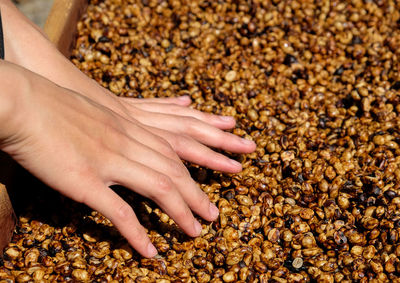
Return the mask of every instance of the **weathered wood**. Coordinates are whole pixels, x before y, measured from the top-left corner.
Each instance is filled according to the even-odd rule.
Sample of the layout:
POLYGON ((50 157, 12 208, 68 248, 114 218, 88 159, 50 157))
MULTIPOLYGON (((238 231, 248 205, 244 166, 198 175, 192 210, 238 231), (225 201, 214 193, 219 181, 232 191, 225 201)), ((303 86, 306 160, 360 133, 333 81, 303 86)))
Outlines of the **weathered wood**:
POLYGON ((4 185, 0 184, 0 232, 1 230, 0 237, 0 257, 2 254, 3 250, 10 240, 15 226, 15 215, 6 189, 4 185))
POLYGON ((87 6, 87 0, 54 0, 54 3, 47 19, 44 29, 45 32, 49 38, 63 54, 68 58, 70 54, 76 33, 76 28, 77 24, 82 14, 85 10, 87 6))

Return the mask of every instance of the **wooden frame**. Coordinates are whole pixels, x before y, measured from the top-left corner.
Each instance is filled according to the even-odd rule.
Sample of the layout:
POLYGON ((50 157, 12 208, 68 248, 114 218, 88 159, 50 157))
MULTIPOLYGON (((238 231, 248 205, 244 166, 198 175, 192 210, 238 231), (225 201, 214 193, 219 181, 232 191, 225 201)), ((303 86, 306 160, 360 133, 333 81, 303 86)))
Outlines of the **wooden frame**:
POLYGON ((10 189, 14 186, 14 181, 16 180, 17 164, 13 159, 4 152, 0 151, 0 258, 4 249, 11 239, 12 234, 15 227, 16 222, 16 218, 6 187, 10 189))
POLYGON ((0 238, 0 257, 2 254, 3 250, 9 242, 11 238, 15 225, 15 215, 6 189, 4 185, 0 184, 0 225, 1 229, 0 238))
POLYGON ((66 57, 70 57, 69 56, 72 50, 72 47, 76 33, 77 23, 83 13, 87 7, 88 1, 86 0, 54 0, 54 3, 45 24, 44 30, 48 37, 66 57))

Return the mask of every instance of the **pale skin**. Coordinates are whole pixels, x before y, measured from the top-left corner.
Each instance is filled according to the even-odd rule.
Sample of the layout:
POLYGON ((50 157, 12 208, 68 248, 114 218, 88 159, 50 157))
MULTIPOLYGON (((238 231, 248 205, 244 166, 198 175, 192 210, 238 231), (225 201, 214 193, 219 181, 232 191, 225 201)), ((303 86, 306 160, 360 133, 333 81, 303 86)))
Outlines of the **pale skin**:
POLYGON ((249 153, 255 150, 255 143, 223 131, 235 127, 235 120, 231 117, 223 117, 200 112, 188 107, 191 102, 189 97, 138 100, 116 97, 83 74, 59 52, 46 38, 42 32, 17 11, 9 0, 0 0, 0 8, 2 13, 6 55, 5 61, 0 61, 0 76, 2 91, 0 95, 0 149, 8 153, 19 163, 51 187, 76 201, 84 203, 109 218, 120 232, 139 253, 146 257, 153 257, 157 252, 131 207, 109 187, 117 183, 155 201, 189 236, 198 236, 202 228, 193 213, 210 222, 218 218, 218 210, 191 178, 181 159, 187 160, 212 169, 230 173, 241 172, 241 164, 212 150, 208 146, 236 153, 249 153))

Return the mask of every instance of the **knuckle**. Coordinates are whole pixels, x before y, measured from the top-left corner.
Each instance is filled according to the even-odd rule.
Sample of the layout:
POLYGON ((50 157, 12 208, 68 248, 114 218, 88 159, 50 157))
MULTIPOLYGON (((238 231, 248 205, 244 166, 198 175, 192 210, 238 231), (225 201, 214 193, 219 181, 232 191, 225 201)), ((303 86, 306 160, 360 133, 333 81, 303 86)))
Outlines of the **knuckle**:
POLYGON ((162 146, 167 148, 171 148, 171 146, 169 142, 165 139, 160 137, 158 137, 158 141, 162 146))
POLYGON ((185 209, 180 209, 176 214, 176 219, 180 222, 192 222, 194 219, 193 215, 189 209, 187 208, 183 208, 185 209))
POLYGON ((185 148, 188 148, 189 142, 189 138, 185 135, 174 135, 173 139, 173 143, 175 147, 178 150, 176 151, 181 150, 185 148))
POLYGON ((105 137, 114 137, 118 132, 115 127, 114 123, 116 122, 114 121, 108 120, 106 124, 105 122, 103 125, 103 130, 102 135, 105 137))
POLYGON ((184 124, 184 128, 187 133, 196 133, 198 128, 198 119, 197 119, 193 117, 185 117, 184 124))
POLYGON ((180 179, 186 177, 187 177, 187 172, 186 168, 182 165, 182 163, 175 161, 171 161, 169 167, 170 173, 172 177, 180 179))
POLYGON ((225 135, 227 134, 221 130, 217 129, 216 133, 215 134, 215 138, 216 136, 214 143, 215 141, 215 145, 213 145, 217 148, 221 148, 226 144, 228 140, 230 142, 231 140, 229 135, 225 135))
POLYGON ((75 201, 89 205, 92 201, 93 197, 100 191, 99 189, 102 184, 98 182, 98 177, 92 172, 94 171, 92 167, 88 165, 83 165, 78 168, 76 174, 72 179, 77 183, 82 185, 71 188, 73 195, 75 201), (80 182, 77 180, 84 180, 84 183, 80 182), (89 188, 91 189, 80 189, 83 187, 89 188))
POLYGON ((132 237, 136 243, 145 242, 146 240, 146 235, 142 226, 140 225, 133 225, 135 226, 131 227, 130 228, 129 234, 130 232, 130 237, 132 237))
POLYGON ((173 185, 172 181, 168 176, 161 174, 159 174, 156 179, 156 188, 158 189, 158 193, 161 197, 168 194, 172 191, 173 187, 173 185))
POLYGON ((209 203, 210 203, 209 199, 205 193, 201 191, 200 191, 197 198, 194 202, 194 206, 197 206, 192 208, 196 210, 197 211, 204 211, 202 210, 208 211, 209 207, 209 203))
POLYGON ((169 140, 173 145, 175 149, 178 149, 183 146, 182 136, 180 135, 171 135, 171 138, 170 136, 169 140))
POLYGON ((182 115, 184 113, 183 109, 184 109, 182 106, 174 104, 170 104, 169 107, 171 111, 171 113, 174 113, 178 115, 182 115))
POLYGON ((162 153, 163 153, 168 156, 175 153, 174 149, 173 148, 169 142, 164 139, 160 138, 159 140, 160 146, 161 144, 161 149, 162 153))
POLYGON ((79 190, 78 193, 75 193, 74 198, 75 201, 79 203, 83 203, 88 205, 89 203, 90 196, 89 196, 87 191, 81 190, 79 190))
POLYGON ((198 111, 196 109, 196 114, 199 115, 200 119, 202 119, 202 120, 210 122, 215 119, 215 115, 210 114, 210 113, 198 111))
POLYGON ((100 139, 98 139, 98 141, 100 145, 103 149, 107 149, 113 151, 117 149, 125 148, 127 144, 127 136, 110 125, 104 125, 104 130, 102 134, 100 139))
POLYGON ((120 148, 125 148, 131 143, 131 139, 129 138, 127 134, 119 131, 115 131, 113 134, 112 139, 113 145, 115 145, 117 149, 120 148))
POLYGON ((124 202, 118 206, 116 206, 115 215, 118 220, 123 221, 127 221, 133 217, 134 213, 133 208, 128 204, 124 202))

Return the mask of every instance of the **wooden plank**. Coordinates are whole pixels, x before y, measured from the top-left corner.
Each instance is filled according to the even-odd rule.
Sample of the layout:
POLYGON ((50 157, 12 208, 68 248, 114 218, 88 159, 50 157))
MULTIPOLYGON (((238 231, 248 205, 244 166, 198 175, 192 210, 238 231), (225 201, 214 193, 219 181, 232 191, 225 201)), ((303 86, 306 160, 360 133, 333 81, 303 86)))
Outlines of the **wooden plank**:
POLYGON ((16 219, 12 205, 6 188, 3 184, 5 184, 9 190, 14 187, 14 182, 16 179, 16 174, 18 166, 16 162, 8 155, 0 150, 0 258, 2 255, 3 250, 10 240, 16 223, 16 219))
POLYGON ((49 38, 63 54, 67 57, 70 55, 74 41, 76 33, 76 27, 79 20, 82 14, 85 10, 88 4, 86 0, 54 0, 54 3, 47 19, 44 29, 45 32, 49 38))
POLYGON ((4 185, 0 184, 0 225, 1 229, 0 238, 0 256, 2 256, 3 249, 5 248, 11 239, 12 234, 15 226, 15 215, 6 189, 4 185))

